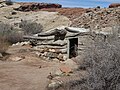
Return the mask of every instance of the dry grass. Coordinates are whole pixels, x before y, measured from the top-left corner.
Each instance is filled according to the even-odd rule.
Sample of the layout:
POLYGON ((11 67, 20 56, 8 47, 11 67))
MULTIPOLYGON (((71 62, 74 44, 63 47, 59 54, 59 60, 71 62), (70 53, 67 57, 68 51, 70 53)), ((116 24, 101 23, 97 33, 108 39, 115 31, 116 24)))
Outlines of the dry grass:
POLYGON ((9 47, 9 43, 5 41, 7 40, 5 38, 0 36, 0 53, 5 53, 5 52, 8 48, 9 47))
POLYGON ((23 34, 16 32, 18 31, 13 30, 15 29, 9 25, 4 23, 0 23, 0 53, 5 53, 5 52, 8 48, 10 44, 16 43, 23 40, 22 35, 23 34))

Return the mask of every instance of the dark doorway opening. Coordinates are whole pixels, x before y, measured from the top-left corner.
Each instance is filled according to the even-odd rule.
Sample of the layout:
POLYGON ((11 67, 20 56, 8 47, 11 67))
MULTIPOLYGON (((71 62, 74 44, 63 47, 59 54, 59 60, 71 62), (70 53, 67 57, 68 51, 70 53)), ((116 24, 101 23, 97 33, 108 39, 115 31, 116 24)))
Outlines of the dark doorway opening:
POLYGON ((78 38, 71 38, 73 39, 69 39, 69 58, 72 58, 77 56, 78 54, 78 38))

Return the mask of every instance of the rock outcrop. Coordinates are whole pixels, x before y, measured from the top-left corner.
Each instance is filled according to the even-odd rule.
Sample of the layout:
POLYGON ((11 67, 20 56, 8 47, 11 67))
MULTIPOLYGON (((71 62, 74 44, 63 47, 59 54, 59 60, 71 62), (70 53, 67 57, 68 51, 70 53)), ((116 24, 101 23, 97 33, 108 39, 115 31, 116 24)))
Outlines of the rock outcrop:
POLYGON ((0 8, 7 6, 5 2, 5 0, 0 0, 0 8))
POLYGON ((108 27, 113 27, 113 25, 115 25, 120 24, 120 11, 119 7, 115 8, 103 8, 105 9, 101 8, 102 9, 97 8, 89 9, 89 13, 88 11, 80 16, 72 20, 72 25, 70 26, 74 27, 87 28, 91 28, 93 30, 98 30, 108 27))
POLYGON ((120 3, 113 3, 109 5, 109 8, 113 8, 120 7, 120 3))
POLYGON ((22 5, 18 8, 15 8, 15 10, 27 12, 25 11, 35 11, 45 8, 61 8, 63 6, 59 4, 43 3, 19 3, 22 5))

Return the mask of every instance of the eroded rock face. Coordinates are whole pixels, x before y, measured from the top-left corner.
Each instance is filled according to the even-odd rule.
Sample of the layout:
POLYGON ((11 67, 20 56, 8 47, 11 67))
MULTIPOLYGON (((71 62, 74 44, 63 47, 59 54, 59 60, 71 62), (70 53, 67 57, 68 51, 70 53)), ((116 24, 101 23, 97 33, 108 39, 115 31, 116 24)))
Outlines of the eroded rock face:
POLYGON ((41 3, 21 3, 21 6, 20 7, 15 9, 15 10, 27 12, 25 11, 34 11, 39 10, 45 8, 61 8, 63 6, 59 4, 55 4, 41 3))
POLYGON ((109 5, 109 9, 110 8, 120 7, 120 3, 113 3, 109 5))

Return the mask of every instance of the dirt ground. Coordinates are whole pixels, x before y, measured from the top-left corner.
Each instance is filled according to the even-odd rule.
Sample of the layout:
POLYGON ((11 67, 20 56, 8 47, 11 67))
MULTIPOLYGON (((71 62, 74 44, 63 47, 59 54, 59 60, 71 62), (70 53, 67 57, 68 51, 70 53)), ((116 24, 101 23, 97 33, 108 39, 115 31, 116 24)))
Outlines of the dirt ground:
POLYGON ((23 56, 25 57, 25 59, 15 62, 17 61, 0 61, 0 90, 45 90, 46 86, 47 85, 49 81, 47 77, 48 75, 54 71, 56 71, 57 67, 59 67, 59 63, 48 61, 42 60, 42 59, 37 57, 36 55, 31 52, 24 52, 24 53, 22 52, 18 53, 21 49, 24 50, 22 49, 26 49, 28 48, 20 48, 16 47, 16 48, 9 49, 8 52, 11 54, 10 57, 23 56))
MULTIPOLYGON (((46 90, 46 86, 50 83, 50 79, 49 81, 48 77, 50 74, 51 73, 53 75, 60 70, 60 67, 65 64, 64 63, 55 61, 47 60, 46 60, 42 58, 37 56, 36 51, 32 51, 34 50, 30 47, 28 46, 12 46, 14 47, 10 47, 6 52, 10 54, 6 56, 8 57, 3 61, 0 60, 0 90, 46 90), (10 57, 14 57, 13 58, 17 57, 21 57, 24 58, 20 61, 14 61, 10 60, 10 57)), ((80 77, 84 76, 86 74, 83 72, 79 72, 82 73, 79 77, 79 73, 73 74, 73 73, 69 76, 63 76, 58 79, 58 80, 64 82, 62 83, 66 83, 70 81, 80 79, 80 77)))
POLYGON ((87 9, 83 8, 45 8, 41 10, 43 11, 56 12, 57 12, 61 15, 65 16, 71 20, 69 21, 72 21, 76 18, 81 16, 82 14, 86 12, 87 9))
POLYGON ((54 71, 56 68, 57 67, 53 64, 49 63, 49 66, 48 63, 41 61, 37 61, 33 63, 17 62, 10 62, 0 61, 0 90, 45 90, 45 88, 48 82, 47 76, 48 76, 50 72, 54 71), (42 68, 38 68, 41 66, 42 64, 42 68))

